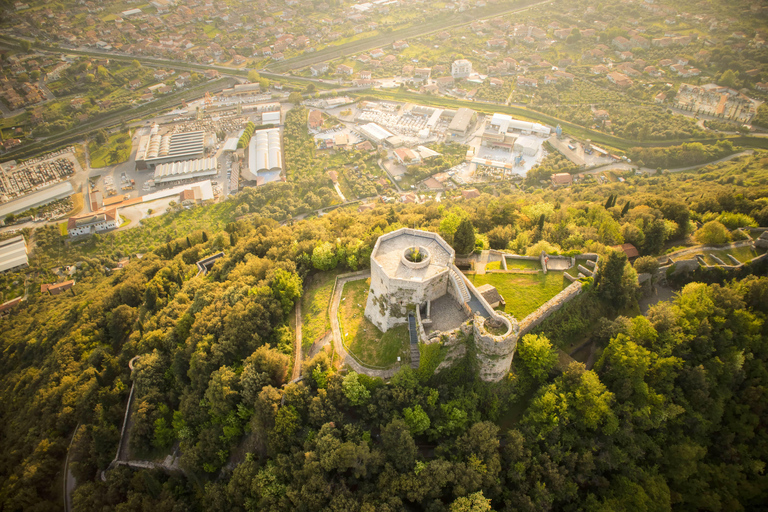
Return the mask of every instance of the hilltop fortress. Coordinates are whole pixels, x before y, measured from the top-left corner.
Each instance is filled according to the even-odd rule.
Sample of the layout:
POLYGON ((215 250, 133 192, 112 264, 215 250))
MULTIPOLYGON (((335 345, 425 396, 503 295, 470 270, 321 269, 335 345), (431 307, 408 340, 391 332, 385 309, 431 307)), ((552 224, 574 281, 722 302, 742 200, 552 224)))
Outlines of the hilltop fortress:
MULTIPOLYGON (((481 378, 487 381, 498 381, 508 373, 520 337, 535 327, 549 315, 581 292, 581 282, 577 280, 521 322, 509 314, 492 308, 502 299, 494 287, 487 284, 477 289, 455 265, 455 252, 445 240, 437 234, 420 230, 403 228, 379 237, 371 255, 371 282, 364 315, 382 331, 408 322, 409 314, 415 317, 420 342, 429 343, 454 337, 460 331, 467 334, 471 331, 474 337, 481 378)), ((566 269, 575 265, 575 258, 541 254, 543 272, 548 268, 566 269)), ((579 265, 579 270, 590 276, 596 268, 596 255, 583 255, 591 264, 593 271, 579 265)))

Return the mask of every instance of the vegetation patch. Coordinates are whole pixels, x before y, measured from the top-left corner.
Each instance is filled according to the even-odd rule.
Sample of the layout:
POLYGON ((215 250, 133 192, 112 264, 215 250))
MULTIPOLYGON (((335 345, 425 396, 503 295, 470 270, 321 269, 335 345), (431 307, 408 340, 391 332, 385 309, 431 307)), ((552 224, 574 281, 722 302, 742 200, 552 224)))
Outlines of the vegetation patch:
POLYGON ((328 308, 331 298, 336 274, 331 272, 323 272, 312 276, 306 280, 302 300, 302 348, 308 348, 318 339, 330 330, 330 322, 328 316, 328 308))
POLYGON ((130 132, 122 131, 111 135, 103 142, 103 136, 97 135, 96 140, 90 142, 89 147, 91 163, 91 167, 96 168, 104 167, 121 163, 128 160, 130 156, 131 150, 130 132))
POLYGON ((339 307, 339 320, 343 341, 348 350, 362 363, 366 365, 381 367, 388 367, 397 363, 397 357, 400 356, 403 362, 407 361, 409 346, 408 325, 403 325, 395 327, 383 333, 371 322, 364 315, 369 286, 366 280, 362 279, 345 283, 341 301, 339 307))

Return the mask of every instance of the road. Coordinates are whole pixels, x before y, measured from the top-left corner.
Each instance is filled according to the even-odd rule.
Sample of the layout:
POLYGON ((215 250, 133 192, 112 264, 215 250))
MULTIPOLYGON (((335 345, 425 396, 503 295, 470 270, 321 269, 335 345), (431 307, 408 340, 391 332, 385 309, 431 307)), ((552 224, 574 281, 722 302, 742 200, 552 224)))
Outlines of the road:
MULTIPOLYGON (((594 174, 606 171, 613 170, 627 171, 628 170, 637 170, 644 173, 652 174, 656 173, 656 169, 642 167, 624 162, 611 163, 604 166, 582 172, 582 174, 594 174)), ((742 157, 754 154, 754 150, 749 149, 739 152, 714 161, 680 168, 667 169, 667 171, 675 173, 698 169, 706 166, 715 165, 742 157)))

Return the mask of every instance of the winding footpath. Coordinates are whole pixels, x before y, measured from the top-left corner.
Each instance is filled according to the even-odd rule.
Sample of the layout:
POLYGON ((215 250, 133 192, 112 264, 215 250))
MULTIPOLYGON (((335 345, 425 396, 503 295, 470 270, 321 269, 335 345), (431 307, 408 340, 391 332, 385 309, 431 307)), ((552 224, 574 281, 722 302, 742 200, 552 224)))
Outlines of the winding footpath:
POLYGON ((341 359, 342 363, 348 365, 355 372, 373 377, 380 377, 384 379, 391 378, 399 369, 399 367, 384 370, 380 369, 371 369, 362 365, 349 354, 343 345, 342 340, 341 331, 338 319, 338 310, 341 299, 344 283, 351 281, 355 281, 370 277, 370 272, 341 278, 337 278, 336 284, 331 302, 329 314, 333 338, 334 349, 341 359))
POLYGON ((300 377, 302 361, 302 326, 301 303, 301 299, 296 301, 295 312, 295 321, 296 325, 295 330, 295 356, 293 370, 291 378, 292 381, 296 381, 300 377))

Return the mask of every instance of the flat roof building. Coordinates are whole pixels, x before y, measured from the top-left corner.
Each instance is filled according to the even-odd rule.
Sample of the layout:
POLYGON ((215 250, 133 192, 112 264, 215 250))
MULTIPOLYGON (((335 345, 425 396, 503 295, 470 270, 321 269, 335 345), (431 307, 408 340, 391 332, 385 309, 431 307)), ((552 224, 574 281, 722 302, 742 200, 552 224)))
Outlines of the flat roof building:
POLYGON ((540 124, 515 119, 510 116, 504 114, 494 113, 490 122, 490 126, 494 128, 497 132, 503 133, 507 133, 513 130, 517 130, 525 134, 534 134, 542 136, 549 136, 551 132, 550 128, 540 124))
POLYGON ((389 138, 394 136, 394 134, 379 125, 375 123, 369 123, 364 125, 359 128, 362 135, 366 138, 372 141, 373 143, 378 144, 389 138))
POLYGON ((18 198, 0 205, 0 218, 4 218, 10 214, 14 214, 23 212, 35 207, 41 206, 53 201, 70 196, 74 191, 72 184, 68 181, 59 183, 41 190, 18 198))
POLYGON ((23 235, 20 235, 6 240, 0 241, 0 273, 18 270, 28 266, 28 254, 25 240, 23 235))
POLYGON ((465 136, 473 125, 477 119, 477 113, 473 110, 465 107, 461 107, 457 111, 448 127, 448 132, 454 136, 465 136))

